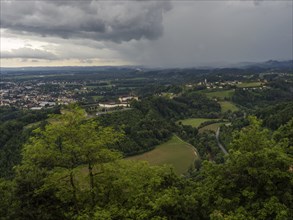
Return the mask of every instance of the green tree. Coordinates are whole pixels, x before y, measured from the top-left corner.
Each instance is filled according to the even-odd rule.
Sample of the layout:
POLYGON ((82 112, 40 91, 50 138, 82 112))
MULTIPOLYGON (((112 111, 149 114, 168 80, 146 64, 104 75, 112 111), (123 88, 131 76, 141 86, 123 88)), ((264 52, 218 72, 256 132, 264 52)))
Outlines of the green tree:
POLYGON ((18 210, 19 206, 19 204, 17 200, 15 200, 15 182, 14 182, 10 180, 1 179, 0 177, 0 219, 19 219, 17 215, 16 210, 18 210))
POLYGON ((282 142, 287 153, 292 157, 293 157, 293 117, 291 120, 286 123, 286 124, 279 127, 277 131, 275 131, 273 136, 274 140, 279 141, 277 142, 282 142))
POLYGON ((231 144, 231 149, 225 163, 220 165, 205 161, 201 173, 197 177, 199 181, 196 190, 198 199, 203 208, 201 214, 201 219, 292 219, 293 215, 292 211, 293 203, 292 189, 293 183, 293 177, 292 168, 293 160, 285 152, 282 146, 271 139, 269 131, 260 127, 260 122, 254 118, 250 118, 251 124, 238 133, 231 144))
POLYGON ((190 196, 193 189, 188 181, 175 175, 168 166, 150 166, 145 162, 141 162, 125 160, 121 160, 114 163, 110 163, 104 166, 104 172, 96 176, 98 185, 100 189, 99 194, 100 199, 96 205, 95 209, 95 213, 93 217, 85 213, 79 219, 146 219, 190 219, 191 216, 196 215, 197 204, 195 199, 190 196))
MULTIPOLYGON (((23 159, 21 165, 17 167, 17 180, 19 188, 19 194, 27 198, 28 195, 34 197, 27 200, 41 199, 46 205, 51 199, 55 203, 66 204, 64 207, 68 206, 69 210, 73 215, 79 213, 84 203, 89 204, 94 207, 97 199, 94 178, 95 172, 99 172, 103 164, 120 158, 120 154, 109 150, 107 146, 117 141, 122 136, 109 127, 106 128, 99 126, 97 122, 93 120, 87 119, 84 111, 76 107, 73 107, 64 111, 62 115, 53 116, 50 124, 46 125, 44 130, 39 129, 35 130, 34 135, 23 148, 23 159), (88 184, 80 177, 83 173, 87 173, 88 184), (22 189, 28 184, 30 189, 23 193, 22 189), (70 207, 74 207, 72 211, 70 207)), ((40 208, 39 204, 27 204, 30 205, 36 205, 40 208)), ((52 217, 49 213, 48 220, 52 217)))

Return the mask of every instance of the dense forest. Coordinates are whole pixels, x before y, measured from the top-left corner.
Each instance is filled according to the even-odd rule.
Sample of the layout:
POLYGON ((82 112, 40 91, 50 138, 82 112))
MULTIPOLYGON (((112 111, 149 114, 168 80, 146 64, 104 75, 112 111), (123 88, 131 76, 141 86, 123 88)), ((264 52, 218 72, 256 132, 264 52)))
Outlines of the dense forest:
POLYGON ((292 131, 293 119, 273 132, 261 126, 261 122, 254 117, 249 117, 249 125, 237 132, 230 144, 230 152, 223 163, 218 164, 208 160, 204 161, 200 169, 187 178, 178 176, 167 166, 158 167, 149 165, 144 162, 121 160, 121 154, 117 151, 106 148, 123 138, 124 134, 112 128, 101 126, 96 120, 86 119, 83 109, 73 108, 60 115, 52 116, 56 121, 35 130, 27 143, 23 146, 21 163, 14 168, 15 172, 14 179, 0 179, 1 205, 1 215, 3 219, 289 219, 293 217, 292 170, 292 131))
POLYGON ((36 112, 37 111, 21 111, 14 108, 4 107, 0 109, 0 146, 0 177, 7 177, 13 175, 12 169, 15 165, 19 163, 21 158, 20 154, 22 145, 27 141, 32 131, 35 127, 33 123, 44 121, 35 125, 42 126, 46 123, 44 120, 47 119, 49 114, 60 113, 60 108, 48 109, 36 112), (26 126, 30 124, 33 126, 26 126))

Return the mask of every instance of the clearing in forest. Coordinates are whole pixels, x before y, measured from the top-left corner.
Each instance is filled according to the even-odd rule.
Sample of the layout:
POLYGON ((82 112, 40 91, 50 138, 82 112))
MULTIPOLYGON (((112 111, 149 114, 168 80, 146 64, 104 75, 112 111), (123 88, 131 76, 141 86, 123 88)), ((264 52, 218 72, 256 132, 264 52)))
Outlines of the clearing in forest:
POLYGON ((221 111, 224 112, 225 112, 229 110, 233 112, 236 111, 240 110, 239 109, 236 105, 231 102, 227 101, 220 101, 219 103, 221 106, 221 111))
POLYGON ((204 94, 209 98, 215 98, 219 100, 229 99, 233 96, 234 92, 234 89, 230 89, 232 90, 226 90, 212 91, 210 92, 205 90, 204 94))
POLYGON ((189 118, 187 119, 186 119, 178 121, 179 122, 180 122, 184 125, 191 125, 193 127, 197 127, 195 128, 199 127, 202 123, 208 121, 212 121, 216 119, 200 118, 189 118))
POLYGON ((220 127, 222 125, 228 123, 226 122, 216 122, 218 123, 214 123, 203 127, 199 129, 199 133, 201 133, 208 130, 212 131, 216 133, 216 132, 219 126, 220 127))
POLYGON ((194 162, 197 157, 196 151, 195 151, 194 147, 180 139, 180 138, 174 135, 170 140, 165 143, 159 145, 152 150, 148 152, 138 155, 129 157, 126 159, 133 160, 141 160, 148 161, 152 165, 159 165, 168 164, 173 166, 174 170, 177 174, 182 174, 186 172, 191 166, 193 166, 194 162))
POLYGON ((237 84, 237 87, 242 88, 256 87, 260 87, 262 84, 263 83, 257 81, 255 82, 244 82, 240 84, 237 84))

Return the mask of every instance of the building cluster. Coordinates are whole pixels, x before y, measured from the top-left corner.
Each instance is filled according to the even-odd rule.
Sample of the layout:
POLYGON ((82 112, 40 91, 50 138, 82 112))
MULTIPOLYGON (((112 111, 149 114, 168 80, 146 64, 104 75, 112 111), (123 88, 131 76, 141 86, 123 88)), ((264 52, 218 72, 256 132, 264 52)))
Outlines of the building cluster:
MULTIPOLYGON (((0 106, 5 106, 16 107, 21 109, 25 109, 38 110, 43 108, 52 107, 56 105, 64 105, 75 102, 80 101, 84 103, 86 99, 85 97, 91 97, 96 94, 91 87, 96 87, 95 84, 100 82, 92 81, 87 82, 85 81, 70 81, 48 80, 44 81, 40 80, 26 80, 21 82, 15 81, 4 81, 0 82, 0 106), (89 84, 91 86, 86 86, 89 84)), ((134 100, 138 100, 138 97, 130 95, 126 96, 120 96, 118 101, 93 103, 94 105, 104 109, 112 109, 118 107, 129 107, 130 101, 134 100)), ((103 91, 98 91, 98 95, 103 95, 103 91)))
POLYGON ((207 89, 220 89, 228 87, 234 87, 242 83, 243 82, 237 81, 233 81, 215 82, 208 82, 206 78, 204 81, 196 83, 197 84, 188 84, 185 86, 189 88, 198 87, 203 87, 207 89))
POLYGON ((206 78, 204 81, 205 82, 199 82, 198 85, 200 86, 204 86, 208 89, 214 89, 218 88, 221 89, 227 87, 234 87, 242 83, 243 82, 238 81, 234 80, 236 81, 232 81, 216 82, 218 81, 214 82, 208 82, 206 78))
POLYGON ((202 87, 206 89, 222 89, 233 88, 237 88, 235 87, 241 88, 244 90, 251 90, 262 89, 266 89, 267 87, 266 85, 267 81, 265 80, 255 82, 255 81, 251 83, 259 83, 259 85, 248 85, 246 86, 244 82, 239 81, 235 80, 234 81, 212 82, 208 82, 206 78, 204 81, 196 83, 197 84, 190 84, 184 85, 189 88, 198 87, 202 87))
POLYGON ((121 96, 123 97, 119 97, 118 102, 113 102, 99 103, 99 107, 108 109, 120 107, 129 107, 130 105, 130 101, 134 100, 138 100, 138 97, 136 96, 121 96))
POLYGON ((32 81, 18 82, 13 82, 7 81, 5 82, 0 82, 0 106, 11 106, 23 109, 38 109, 46 107, 51 107, 58 104, 66 104, 77 101, 74 98, 74 91, 69 90, 60 88, 59 84, 52 82, 45 82, 47 83, 41 82, 32 81))

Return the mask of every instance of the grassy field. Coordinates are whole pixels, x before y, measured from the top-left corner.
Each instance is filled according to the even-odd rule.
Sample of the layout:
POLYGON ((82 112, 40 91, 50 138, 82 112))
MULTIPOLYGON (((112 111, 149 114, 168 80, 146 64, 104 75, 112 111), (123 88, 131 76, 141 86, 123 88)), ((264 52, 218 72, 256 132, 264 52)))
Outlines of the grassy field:
POLYGON ((195 151, 192 146, 187 143, 181 140, 176 136, 174 136, 167 142, 157 146, 154 150, 138 155, 129 157, 126 159, 133 160, 143 160, 147 161, 152 165, 158 165, 169 164, 173 166, 174 170, 177 174, 184 174, 193 163, 197 156, 196 155, 195 151))
POLYGON ((86 86, 87 89, 91 89, 102 88, 110 88, 113 86, 110 84, 108 85, 94 85, 86 86))
POLYGON ((86 86, 87 89, 92 89, 99 88, 99 86, 97 85, 89 85, 91 86, 86 86))
POLYGON ((237 84, 237 87, 241 88, 256 87, 260 87, 261 86, 261 82, 243 82, 245 83, 237 84))
POLYGON ((103 96, 95 95, 97 96, 92 96, 92 98, 96 101, 98 101, 103 98, 103 96))
POLYGON ((25 126, 24 125, 24 129, 29 129, 33 127, 38 127, 40 125, 41 121, 36 122, 32 123, 31 123, 25 126))
POLYGON ((223 124, 225 124, 225 122, 220 122, 218 123, 214 123, 203 127, 199 129, 199 133, 203 133, 204 131, 209 130, 215 132, 217 131, 218 127, 222 125, 223 124))
POLYGON ((227 112, 225 111, 231 110, 232 112, 240 110, 239 109, 239 108, 231 102, 227 101, 220 101, 219 103, 221 106, 221 111, 223 112, 227 112))
POLYGON ((222 100, 224 100, 226 98, 231 98, 233 96, 234 92, 234 90, 219 90, 221 91, 216 91, 208 92, 208 91, 204 93, 208 98, 216 98, 222 100))
POLYGON ((178 121, 179 122, 180 122, 184 125, 191 125, 193 127, 197 127, 202 123, 206 121, 210 121, 214 119, 202 118, 188 118, 190 119, 186 119, 178 121))

